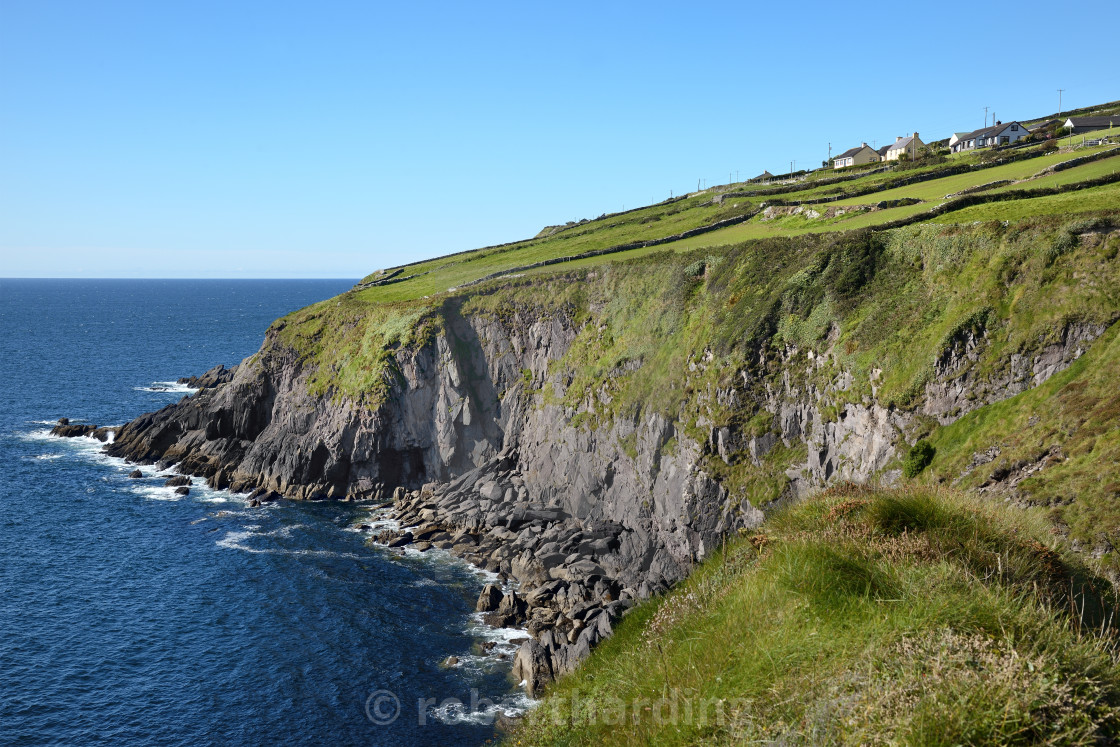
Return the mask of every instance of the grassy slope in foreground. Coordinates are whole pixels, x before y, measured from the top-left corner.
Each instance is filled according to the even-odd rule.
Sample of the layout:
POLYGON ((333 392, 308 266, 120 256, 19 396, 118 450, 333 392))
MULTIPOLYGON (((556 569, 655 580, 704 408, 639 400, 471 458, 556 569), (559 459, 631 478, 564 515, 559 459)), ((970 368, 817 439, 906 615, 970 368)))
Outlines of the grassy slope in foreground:
POLYGON ((959 494, 931 488, 879 491, 840 487, 774 514, 760 533, 731 543, 667 596, 638 607, 579 670, 558 684, 510 738, 510 743, 602 745, 778 742, 785 744, 1091 744, 1120 732, 1120 668, 1111 636, 1092 635, 1113 600, 1102 597, 1110 587, 1049 548, 1045 527, 1010 509, 983 504, 959 494))

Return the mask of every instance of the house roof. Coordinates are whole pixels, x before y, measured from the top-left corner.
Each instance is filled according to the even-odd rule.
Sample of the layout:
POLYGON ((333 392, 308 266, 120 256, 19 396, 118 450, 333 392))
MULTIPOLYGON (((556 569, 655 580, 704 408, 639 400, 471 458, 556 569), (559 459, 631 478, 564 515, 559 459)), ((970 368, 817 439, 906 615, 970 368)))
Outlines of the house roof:
POLYGON ((837 156, 834 158, 844 158, 851 157, 855 155, 864 149, 869 147, 864 144, 863 145, 852 148, 837 156))
POLYGON ((994 136, 1008 129, 1012 125, 1018 125, 1026 131, 1026 127, 1016 120, 1004 123, 1000 123, 976 130, 961 137, 960 140, 985 138, 994 136))
POLYGON ((756 181, 764 179, 768 179, 774 177, 768 170, 755 177, 754 177, 748 181, 756 181))
POLYGON ((914 140, 913 136, 906 136, 887 146, 887 151, 905 149, 914 140))
POLYGON ((884 157, 891 146, 889 145, 885 145, 877 150, 877 154, 881 157, 884 157))

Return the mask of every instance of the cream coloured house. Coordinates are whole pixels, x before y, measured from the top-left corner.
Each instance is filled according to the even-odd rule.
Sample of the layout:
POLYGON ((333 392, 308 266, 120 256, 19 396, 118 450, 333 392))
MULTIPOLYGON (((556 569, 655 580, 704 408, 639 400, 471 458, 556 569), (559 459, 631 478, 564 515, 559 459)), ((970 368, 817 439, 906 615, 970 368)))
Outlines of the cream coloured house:
POLYGON ((909 158, 916 159, 918 154, 918 149, 924 146, 916 131, 912 136, 904 137, 898 137, 895 143, 888 146, 883 161, 897 160, 903 153, 907 154, 909 158))
POLYGON ((833 159, 834 170, 850 166, 877 162, 880 160, 877 152, 873 149, 864 141, 859 147, 851 148, 833 159))

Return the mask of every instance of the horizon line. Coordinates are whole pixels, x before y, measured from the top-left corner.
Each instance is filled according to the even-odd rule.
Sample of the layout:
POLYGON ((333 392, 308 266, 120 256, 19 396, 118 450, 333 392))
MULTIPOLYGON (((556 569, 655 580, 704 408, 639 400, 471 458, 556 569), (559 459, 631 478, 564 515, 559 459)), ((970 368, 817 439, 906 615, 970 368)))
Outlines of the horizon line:
POLYGON ((0 282, 7 280, 252 280, 256 281, 273 280, 293 280, 297 281, 306 280, 360 280, 361 277, 233 277, 164 277, 160 276, 130 277, 87 277, 65 276, 0 276, 0 282))

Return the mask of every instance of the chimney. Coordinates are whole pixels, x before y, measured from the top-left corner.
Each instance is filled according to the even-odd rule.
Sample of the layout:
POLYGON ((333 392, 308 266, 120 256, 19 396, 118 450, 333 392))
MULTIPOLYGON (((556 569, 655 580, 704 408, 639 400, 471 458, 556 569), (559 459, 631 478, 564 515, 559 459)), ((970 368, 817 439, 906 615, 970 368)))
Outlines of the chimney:
POLYGON ((897 136, 896 139, 896 143, 902 140, 904 138, 901 136, 897 136))
POLYGON ((912 136, 914 139, 918 139, 918 137, 919 133, 915 131, 912 136))
POLYGON ((996 123, 996 125, 1001 125, 1002 123, 1001 121, 997 120, 996 123))
POLYGON ((862 147, 867 147, 867 143, 866 142, 862 142, 862 147))

